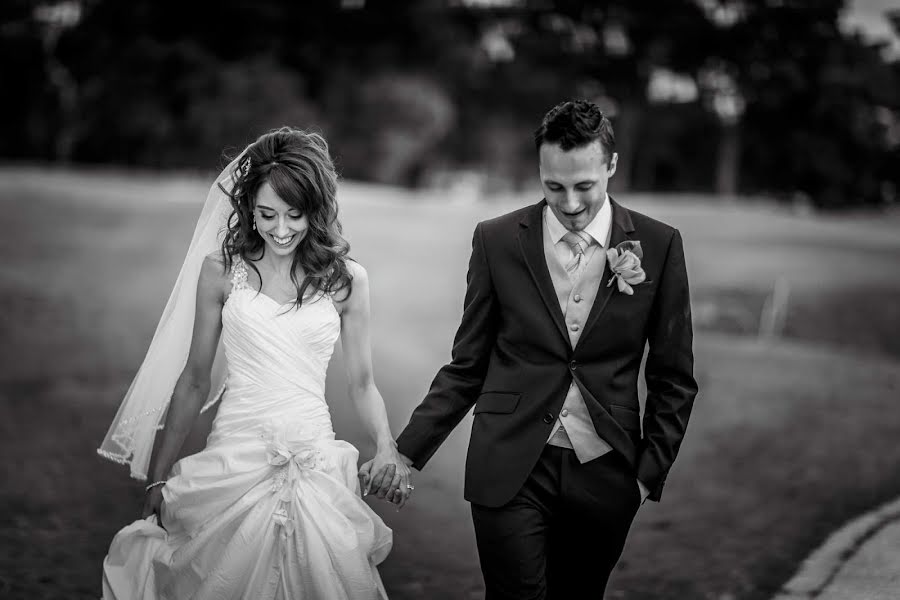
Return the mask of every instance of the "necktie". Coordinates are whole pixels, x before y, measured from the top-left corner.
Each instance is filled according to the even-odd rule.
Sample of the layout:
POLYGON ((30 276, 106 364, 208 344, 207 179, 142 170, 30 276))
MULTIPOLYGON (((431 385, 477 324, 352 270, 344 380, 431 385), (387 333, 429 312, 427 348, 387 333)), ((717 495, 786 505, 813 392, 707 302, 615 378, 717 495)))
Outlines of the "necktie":
POLYGON ((577 278, 584 264, 584 253, 588 246, 588 243, 584 236, 577 232, 569 231, 563 236, 562 240, 569 244, 575 256, 564 266, 570 278, 577 278))

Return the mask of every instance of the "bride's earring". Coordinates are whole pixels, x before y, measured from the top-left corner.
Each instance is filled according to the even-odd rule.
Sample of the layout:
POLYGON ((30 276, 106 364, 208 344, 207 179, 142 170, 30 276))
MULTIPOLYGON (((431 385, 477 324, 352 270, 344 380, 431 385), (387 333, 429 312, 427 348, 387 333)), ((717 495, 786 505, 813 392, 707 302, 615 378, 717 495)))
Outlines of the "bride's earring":
POLYGON ((252 224, 252 228, 254 231, 258 229, 257 228, 256 222, 254 217, 252 224))

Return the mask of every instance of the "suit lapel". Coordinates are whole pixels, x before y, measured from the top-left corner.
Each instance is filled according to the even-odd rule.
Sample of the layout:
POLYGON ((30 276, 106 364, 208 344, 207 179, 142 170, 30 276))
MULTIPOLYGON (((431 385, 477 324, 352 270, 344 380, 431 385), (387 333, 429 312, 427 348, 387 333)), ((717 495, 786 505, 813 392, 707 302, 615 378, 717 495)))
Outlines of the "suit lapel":
POLYGON ((567 343, 569 339, 562 314, 544 254, 542 220, 545 201, 541 201, 530 209, 520 222, 520 228, 518 238, 519 244, 529 271, 539 291, 541 297, 557 328, 567 343))
POLYGON ((620 206, 610 197, 612 213, 612 220, 609 244, 607 248, 597 250, 603 254, 596 257, 603 260, 605 264, 597 295, 578 342, 584 341, 604 310, 612 295, 617 289, 616 285, 607 286, 612 274, 605 254, 608 249, 614 248, 623 241, 630 240, 634 227, 627 209, 620 206))

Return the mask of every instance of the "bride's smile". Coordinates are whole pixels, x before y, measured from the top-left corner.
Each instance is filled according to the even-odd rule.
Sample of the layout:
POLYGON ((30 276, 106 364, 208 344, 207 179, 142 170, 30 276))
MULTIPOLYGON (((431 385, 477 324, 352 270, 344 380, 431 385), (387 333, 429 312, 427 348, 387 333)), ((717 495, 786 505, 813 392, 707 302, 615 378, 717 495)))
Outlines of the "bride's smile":
POLYGON ((278 255, 291 255, 307 233, 309 225, 307 216, 298 209, 289 205, 279 197, 268 182, 261 184, 256 200, 256 205, 253 212, 257 231, 269 247, 278 255))

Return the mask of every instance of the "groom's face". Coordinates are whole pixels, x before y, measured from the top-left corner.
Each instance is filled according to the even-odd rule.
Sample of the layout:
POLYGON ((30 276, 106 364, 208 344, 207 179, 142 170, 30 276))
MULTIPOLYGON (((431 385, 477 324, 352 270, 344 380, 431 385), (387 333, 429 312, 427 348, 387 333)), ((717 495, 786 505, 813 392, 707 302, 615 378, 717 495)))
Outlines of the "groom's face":
POLYGON ((542 144, 539 153, 539 163, 542 188, 549 207, 564 226, 573 231, 584 229, 597 215, 606 200, 608 182, 616 170, 617 154, 608 157, 600 141, 595 141, 588 145, 564 151, 558 144, 542 144))

